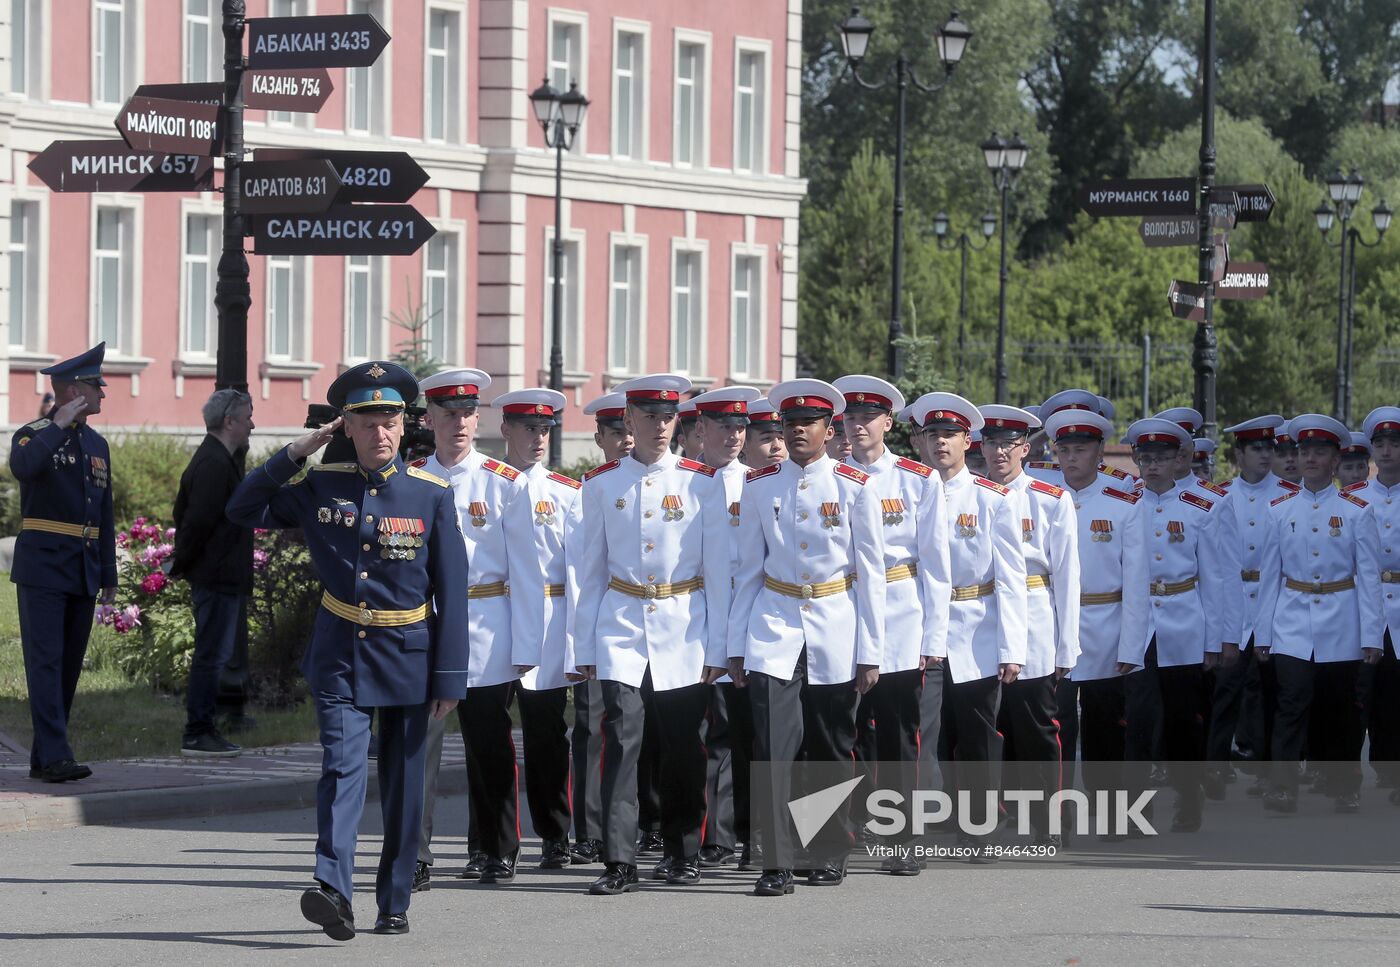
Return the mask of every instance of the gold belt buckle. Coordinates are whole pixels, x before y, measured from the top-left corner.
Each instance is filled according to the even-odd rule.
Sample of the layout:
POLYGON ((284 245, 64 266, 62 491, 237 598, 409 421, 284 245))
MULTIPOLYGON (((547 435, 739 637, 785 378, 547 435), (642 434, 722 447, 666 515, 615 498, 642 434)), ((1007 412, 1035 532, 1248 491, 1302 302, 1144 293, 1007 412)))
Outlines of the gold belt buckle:
POLYGON ((646 599, 655 599, 658 595, 658 590, 657 585, 653 583, 650 583, 644 586, 643 592, 646 599))
POLYGON ((374 613, 371 609, 365 608, 360 610, 360 621, 362 625, 368 625, 372 624, 374 617, 374 613))
POLYGON ((1314 582, 1311 587, 1312 587, 1311 593, 1315 594, 1319 594, 1323 593, 1322 586, 1321 582, 1314 582))
POLYGON ((1396 577, 1399 572, 1388 570, 1382 572, 1382 581, 1386 583, 1392 583, 1396 582, 1396 577))
POLYGON ((805 584, 801 586, 801 595, 804 600, 813 598, 815 592, 813 586, 810 584, 805 584))
POLYGON ((1160 580, 1153 582, 1151 590, 1154 596, 1166 596, 1166 581, 1158 579, 1160 580))

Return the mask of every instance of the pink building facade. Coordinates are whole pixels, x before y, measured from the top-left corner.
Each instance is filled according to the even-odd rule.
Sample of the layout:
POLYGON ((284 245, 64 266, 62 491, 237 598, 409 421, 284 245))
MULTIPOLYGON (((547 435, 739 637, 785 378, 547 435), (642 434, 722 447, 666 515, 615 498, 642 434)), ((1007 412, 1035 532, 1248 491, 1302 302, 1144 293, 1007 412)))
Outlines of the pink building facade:
MULTIPOLYGON (((373 68, 331 71, 335 91, 318 115, 248 112, 248 146, 408 151, 431 176, 412 201, 439 233, 415 255, 403 257, 250 256, 253 303, 249 318, 249 374, 260 435, 290 437, 339 371, 361 359, 393 353, 408 335, 390 320, 421 312, 432 354, 446 364, 478 366, 493 375, 491 394, 545 382, 550 345, 554 161, 531 110, 528 94, 546 76, 560 89, 575 80, 592 103, 564 171, 566 460, 594 452, 582 404, 633 374, 666 370, 685 372, 700 387, 742 383, 763 387, 793 374, 796 339, 798 210, 806 186, 798 176, 801 0, 573 0, 565 5, 528 0, 249 0, 250 17, 372 12, 394 39, 373 68)), ((0 194, 0 329, 0 408, 10 428, 35 418, 46 386, 38 370, 103 338, 109 343, 105 427, 199 435, 201 405, 212 388, 218 324, 211 301, 220 251, 220 194, 54 194, 25 168, 51 141, 115 138, 115 113, 138 84, 214 80, 223 70, 218 0, 0 0, 0 194)), ((492 446, 497 422, 482 420, 483 446, 492 446)))

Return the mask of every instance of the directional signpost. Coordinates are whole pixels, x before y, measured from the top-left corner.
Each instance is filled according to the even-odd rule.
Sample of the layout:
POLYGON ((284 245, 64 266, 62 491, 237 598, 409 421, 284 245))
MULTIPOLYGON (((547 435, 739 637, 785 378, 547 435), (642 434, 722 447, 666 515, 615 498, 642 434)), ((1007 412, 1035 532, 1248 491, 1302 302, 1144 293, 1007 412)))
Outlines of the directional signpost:
POLYGON ((407 205, 378 205, 364 206, 342 205, 320 214, 288 216, 263 216, 252 220, 252 233, 256 254, 383 255, 408 255, 418 250, 436 232, 433 227, 414 207, 407 205))
POLYGON ((405 152, 386 152, 341 150, 259 149, 253 151, 254 161, 325 159, 333 164, 343 184, 339 197, 340 202, 372 202, 395 203, 407 202, 428 180, 427 174, 412 156, 405 152))
POLYGON ((1146 247, 1164 247, 1198 245, 1199 222, 1195 213, 1185 215, 1153 216, 1144 217, 1139 226, 1139 235, 1146 247))
POLYGON ((1205 318, 1205 299, 1208 285, 1175 280, 1169 285, 1168 296, 1169 307, 1176 317, 1196 322, 1202 322, 1205 318))
POLYGON ((1216 286, 1215 298, 1225 300, 1248 300, 1261 299, 1269 293, 1270 275, 1268 265, 1259 261, 1247 263, 1229 263, 1222 278, 1216 286))
POLYGON ((1248 222, 1267 221, 1276 203, 1275 197, 1267 184, 1250 184, 1252 185, 1225 186, 1223 190, 1234 191, 1238 200, 1237 221, 1248 222))
POLYGON ((116 121, 117 130, 133 149, 175 154, 214 155, 220 151, 219 124, 219 108, 207 104, 133 95, 121 110, 116 121))
MULTIPOLYGON (((282 68, 244 71, 241 89, 246 109, 317 113, 335 89, 326 68, 303 69, 282 68)), ((147 84, 137 87, 135 95, 222 106, 224 90, 222 81, 178 84, 147 84)))
POLYGON ((124 192, 203 191, 213 188, 213 162, 211 158, 192 155, 175 155, 133 150, 122 140, 96 140, 92 141, 55 141, 30 161, 28 168, 54 192, 124 192))
POLYGON ((1077 201, 1083 210, 1094 216, 1151 216, 1192 214, 1196 211, 1195 180, 1190 178, 1169 178, 1165 179, 1132 179, 1104 181, 1081 188, 1077 195, 1077 201))
POLYGON ((365 67, 372 66, 391 39, 372 15, 366 14, 248 19, 247 24, 249 37, 247 63, 248 68, 365 67))
POLYGON ((242 212, 246 214, 323 212, 334 203, 341 186, 341 179, 330 162, 319 160, 253 162, 242 165, 242 212))

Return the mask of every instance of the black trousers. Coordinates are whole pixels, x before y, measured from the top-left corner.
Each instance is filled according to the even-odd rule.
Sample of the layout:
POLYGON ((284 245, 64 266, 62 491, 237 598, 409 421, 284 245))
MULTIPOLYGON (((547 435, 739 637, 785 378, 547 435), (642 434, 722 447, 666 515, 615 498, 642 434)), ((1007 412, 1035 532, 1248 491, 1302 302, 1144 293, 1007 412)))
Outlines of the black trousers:
POLYGON ((30 759, 31 770, 76 757, 68 740, 68 724, 93 621, 95 598, 70 594, 46 588, 20 584, 17 588, 17 602, 24 664, 33 730, 30 759))
POLYGON ((1056 683, 1056 715, 1060 730, 1061 760, 1061 775, 1064 788, 1074 788, 1076 781, 1077 760, 1080 756, 1080 684, 1067 676, 1056 683))
POLYGON ((589 840, 601 842, 603 834, 600 788, 603 740, 602 729, 603 707, 601 684, 598 680, 589 680, 573 686, 574 722, 570 737, 572 772, 572 805, 575 840, 580 841, 589 840))
POLYGON ((1253 639, 1241 651, 1239 659, 1230 667, 1218 667, 1214 673, 1214 684, 1211 700, 1206 759, 1213 762, 1227 763, 1231 761, 1231 753, 1240 724, 1240 716, 1250 662, 1254 660, 1253 639))
POLYGON ((534 831, 545 841, 567 841, 570 821, 570 753, 567 724, 565 719, 568 691, 567 687, 535 691, 520 687, 515 692, 520 709, 526 792, 534 831))
POLYGON ((1321 769, 1327 795, 1336 796, 1358 792, 1361 784, 1360 757, 1364 736, 1358 700, 1357 681, 1361 661, 1318 662, 1274 654, 1269 664, 1275 664, 1278 687, 1278 703, 1273 738, 1273 766, 1271 777, 1275 787, 1296 791, 1298 783, 1298 764, 1306 749, 1311 763, 1321 769))
POLYGON ((963 793, 967 797, 971 822, 982 823, 995 821, 995 808, 987 795, 993 790, 992 765, 1000 753, 1001 738, 995 726, 1002 691, 999 679, 995 676, 959 683, 954 682, 946 660, 944 667, 943 733, 941 740, 944 752, 945 780, 949 788, 958 790, 960 809, 963 793))
MULTIPOLYGON (((849 774, 853 776, 859 696, 852 682, 829 685, 812 685, 807 682, 806 648, 800 653, 792 679, 785 680, 758 673, 748 674, 748 690, 754 730, 754 762, 769 764, 753 787, 754 815, 762 845, 765 867, 771 870, 795 866, 798 844, 787 803, 816 789, 808 787, 813 779, 800 766, 805 763, 853 763, 849 774)), ((852 845, 848 797, 807 845, 815 865, 842 864, 852 845)), ((824 774, 820 782, 832 777, 824 774)))
POLYGON ((1376 665, 1370 667, 1372 671, 1370 693, 1367 703, 1367 729, 1370 740, 1370 762, 1380 777, 1390 783, 1400 782, 1400 663, 1397 659, 1391 632, 1387 630, 1384 637, 1382 658, 1376 665))
MULTIPOLYGON (((856 743, 853 751, 857 770, 865 779, 860 788, 871 789, 877 781, 876 766, 880 756, 877 734, 876 702, 873 689, 860 697, 857 713, 856 743)), ((863 797, 853 797, 850 810, 852 827, 859 830, 867 820, 863 797)))
POLYGON ((1157 735, 1161 736, 1162 754, 1167 762, 1169 782, 1178 795, 1178 807, 1189 814, 1199 811, 1202 797, 1201 786, 1205 723, 1202 711, 1204 670, 1201 664, 1158 667, 1155 636, 1146 651, 1145 668, 1131 674, 1125 686, 1126 724, 1125 758, 1136 765, 1129 769, 1129 790, 1145 789, 1147 764, 1154 760, 1157 735), (1160 708, 1160 719, 1152 714, 1155 706, 1160 708))
MULTIPOLYGON (((659 780, 661 831, 668 857, 689 857, 700 853, 705 810, 706 755, 699 731, 708 706, 709 687, 699 684, 653 693, 661 760, 659 780)), ((642 750, 645 710, 641 688, 610 680, 602 681, 604 743, 601 794, 603 811, 604 860, 635 865, 639 816, 638 791, 638 766, 642 750)))
POLYGON ((1048 832, 1049 798, 1061 788, 1060 768, 1061 755, 1055 675, 1051 674, 1035 678, 1019 679, 1003 688, 998 718, 999 730, 1004 737, 1003 754, 1003 788, 1033 789, 1041 792, 1042 799, 1030 807, 1031 824, 1039 832, 1048 832))
MULTIPOLYGON (((912 802, 918 776, 921 734, 920 704, 925 672, 917 669, 881 674, 875 686, 862 698, 873 698, 875 750, 880 769, 876 779, 881 788, 897 790, 903 797, 905 818, 904 833, 896 839, 904 843, 912 839, 912 802)), ((866 818, 852 809, 853 824, 866 818)), ((857 794, 853 799, 863 802, 865 796, 857 794)), ((858 790, 868 790, 872 786, 862 785, 858 790)), ((857 740, 859 744, 859 722, 857 740)))
POLYGON ((638 785, 639 825, 641 830, 648 832, 657 832, 661 825, 661 809, 660 784, 661 758, 660 731, 649 670, 642 685, 642 696, 645 722, 641 739, 637 776, 638 785))
POLYGON ((1125 752, 1125 677, 1089 680, 1077 683, 1080 708, 1080 736, 1084 785, 1092 800, 1094 791, 1118 789, 1122 781, 1122 764, 1125 752))
POLYGON ((920 725, 920 745, 917 780, 918 788, 932 790, 944 788, 944 777, 941 762, 944 755, 941 745, 943 726, 943 700, 945 677, 943 666, 945 662, 929 665, 922 674, 921 689, 919 703, 920 725))
POLYGON ((742 843, 750 842, 750 765, 752 756, 753 732, 747 692, 730 682, 714 684, 704 729, 704 741, 707 753, 707 814, 704 832, 704 845, 734 850, 742 843))
MULTIPOLYGON (((514 859, 519 852, 518 787, 513 727, 509 707, 515 682, 469 688, 466 697, 457 705, 457 716, 466 749, 470 816, 470 848, 493 857, 514 859)), ((418 860, 432 864, 431 840, 442 749, 447 720, 435 721, 429 717, 423 817, 418 860)))

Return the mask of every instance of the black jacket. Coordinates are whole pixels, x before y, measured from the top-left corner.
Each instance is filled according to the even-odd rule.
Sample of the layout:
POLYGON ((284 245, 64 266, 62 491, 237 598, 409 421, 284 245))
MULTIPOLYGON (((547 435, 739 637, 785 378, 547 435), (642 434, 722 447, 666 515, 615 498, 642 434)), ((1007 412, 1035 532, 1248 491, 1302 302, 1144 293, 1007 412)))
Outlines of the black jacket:
POLYGON ((191 584, 227 593, 252 594, 253 531, 235 524, 225 516, 225 506, 244 475, 242 453, 235 457, 214 435, 206 435, 183 474, 173 511, 176 534, 171 576, 188 580, 191 584))

